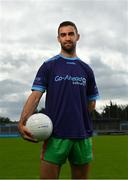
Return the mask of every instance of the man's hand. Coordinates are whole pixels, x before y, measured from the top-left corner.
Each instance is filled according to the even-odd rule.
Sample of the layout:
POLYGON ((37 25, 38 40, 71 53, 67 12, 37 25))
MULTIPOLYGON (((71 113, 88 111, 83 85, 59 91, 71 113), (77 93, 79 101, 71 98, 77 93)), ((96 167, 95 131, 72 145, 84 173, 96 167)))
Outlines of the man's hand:
POLYGON ((28 131, 28 127, 27 129, 25 125, 19 125, 18 127, 19 131, 23 138, 24 139, 28 141, 30 141, 36 143, 38 142, 33 136, 29 130, 28 131))
POLYGON ((19 131, 24 139, 30 141, 34 142, 38 142, 32 135, 31 133, 25 125, 28 118, 34 113, 36 109, 43 94, 43 92, 35 91, 33 91, 27 100, 24 106, 23 110, 21 114, 20 120, 18 124, 18 127, 19 131))

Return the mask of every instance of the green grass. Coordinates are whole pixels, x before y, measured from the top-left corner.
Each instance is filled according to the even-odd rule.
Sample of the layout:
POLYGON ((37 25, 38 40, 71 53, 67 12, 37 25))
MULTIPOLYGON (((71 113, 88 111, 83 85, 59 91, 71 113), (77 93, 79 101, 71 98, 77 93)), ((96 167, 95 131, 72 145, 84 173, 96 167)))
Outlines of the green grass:
POLYGON ((92 164, 92 168, 90 176, 90 178, 101 179, 105 179, 103 178, 110 179, 121 179, 128 178, 128 136, 101 136, 94 138, 94 160, 92 164))
MULTIPOLYGON (((35 178, 33 179, 39 178, 40 152, 41 154, 41 143, 35 144, 25 141, 20 138, 0 138, 0 178, 3 179, 30 179, 35 178)), ((128 178, 128 136, 98 136, 93 138, 94 150, 94 159, 92 164, 91 165, 90 178, 97 179, 106 179, 104 178, 111 179, 119 179, 128 178)), ((70 170, 69 165, 67 162, 62 168, 60 178, 70 179, 70 170)))

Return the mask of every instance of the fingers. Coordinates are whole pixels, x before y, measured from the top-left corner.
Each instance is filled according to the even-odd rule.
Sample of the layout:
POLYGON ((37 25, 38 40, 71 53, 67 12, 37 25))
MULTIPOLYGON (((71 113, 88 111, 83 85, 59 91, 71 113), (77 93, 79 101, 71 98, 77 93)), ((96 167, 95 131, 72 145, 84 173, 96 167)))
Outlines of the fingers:
POLYGON ((24 134, 22 135, 25 135, 29 137, 33 138, 33 136, 31 132, 24 126, 23 131, 24 134))
POLYGON ((20 127, 19 126, 19 131, 24 140, 30 141, 36 143, 38 142, 37 139, 35 139, 29 130, 24 126, 20 127))
POLYGON ((34 143, 38 143, 38 141, 37 140, 26 135, 21 136, 23 137, 23 139, 34 143))

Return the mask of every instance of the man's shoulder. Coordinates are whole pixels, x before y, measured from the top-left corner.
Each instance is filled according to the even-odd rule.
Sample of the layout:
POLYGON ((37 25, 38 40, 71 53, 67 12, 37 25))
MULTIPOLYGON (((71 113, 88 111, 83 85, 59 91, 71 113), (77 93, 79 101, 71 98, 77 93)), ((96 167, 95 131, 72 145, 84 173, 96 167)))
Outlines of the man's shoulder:
POLYGON ((86 70, 87 71, 92 71, 92 69, 90 65, 84 61, 80 59, 79 62, 86 70))
POLYGON ((45 60, 42 64, 40 68, 43 69, 49 69, 54 65, 57 60, 58 62, 59 56, 60 55, 55 55, 57 56, 54 56, 50 58, 45 60))
POLYGON ((44 63, 49 64, 54 62, 60 58, 60 56, 58 55, 56 55, 46 60, 45 61, 44 63))

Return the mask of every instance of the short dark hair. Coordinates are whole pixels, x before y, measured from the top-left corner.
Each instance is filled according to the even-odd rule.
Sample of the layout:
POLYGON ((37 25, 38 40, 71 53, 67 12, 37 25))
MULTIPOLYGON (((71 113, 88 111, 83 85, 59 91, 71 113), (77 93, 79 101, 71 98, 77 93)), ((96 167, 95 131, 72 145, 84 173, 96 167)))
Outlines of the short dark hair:
POLYGON ((61 27, 68 26, 73 26, 75 29, 77 34, 78 32, 77 28, 75 24, 76 23, 74 23, 70 21, 65 21, 61 23, 58 28, 58 33, 59 35, 59 30, 61 27))

